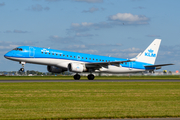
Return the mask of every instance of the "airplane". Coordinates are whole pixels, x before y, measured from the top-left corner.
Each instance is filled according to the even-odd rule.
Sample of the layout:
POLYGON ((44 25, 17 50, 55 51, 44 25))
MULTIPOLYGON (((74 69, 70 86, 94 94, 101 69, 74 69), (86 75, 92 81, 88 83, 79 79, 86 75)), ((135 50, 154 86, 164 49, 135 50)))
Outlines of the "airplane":
POLYGON ((134 73, 147 71, 152 72, 154 72, 154 70, 161 69, 162 66, 172 65, 174 64, 160 64, 156 65, 154 64, 156 59, 161 41, 161 39, 155 39, 145 50, 143 53, 138 54, 135 58, 129 59, 125 59, 112 57, 95 55, 68 51, 58 50, 48 48, 44 48, 29 46, 20 46, 16 48, 15 48, 4 55, 5 58, 15 61, 18 61, 22 66, 22 68, 18 71, 24 72, 24 65, 27 63, 39 64, 43 65, 47 65, 47 70, 50 72, 57 73, 61 73, 65 71, 68 71, 76 73, 74 76, 74 80, 78 80, 82 77, 78 74, 84 72, 86 72, 91 73, 87 76, 88 80, 94 80, 95 76, 94 77, 93 72, 114 73, 134 73))

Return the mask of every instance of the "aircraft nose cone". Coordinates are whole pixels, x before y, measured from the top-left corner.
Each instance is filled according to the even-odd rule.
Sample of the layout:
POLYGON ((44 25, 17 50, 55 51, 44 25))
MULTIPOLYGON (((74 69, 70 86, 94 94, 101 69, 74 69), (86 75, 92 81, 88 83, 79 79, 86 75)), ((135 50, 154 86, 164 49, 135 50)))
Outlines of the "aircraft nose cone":
POLYGON ((5 58, 12 57, 12 53, 10 52, 6 53, 4 56, 5 58))

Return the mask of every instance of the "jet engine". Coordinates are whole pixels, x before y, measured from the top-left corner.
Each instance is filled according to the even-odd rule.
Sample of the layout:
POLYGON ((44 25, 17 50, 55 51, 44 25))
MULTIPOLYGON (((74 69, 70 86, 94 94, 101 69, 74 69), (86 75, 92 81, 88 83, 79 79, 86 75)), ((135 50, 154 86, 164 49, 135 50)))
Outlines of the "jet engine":
POLYGON ((49 66, 48 64, 47 69, 48 71, 54 73, 60 73, 66 71, 65 69, 54 66, 49 66))
POLYGON ((79 73, 85 71, 86 71, 85 65, 84 67, 82 64, 78 63, 69 63, 68 66, 68 70, 72 72, 76 72, 79 73))

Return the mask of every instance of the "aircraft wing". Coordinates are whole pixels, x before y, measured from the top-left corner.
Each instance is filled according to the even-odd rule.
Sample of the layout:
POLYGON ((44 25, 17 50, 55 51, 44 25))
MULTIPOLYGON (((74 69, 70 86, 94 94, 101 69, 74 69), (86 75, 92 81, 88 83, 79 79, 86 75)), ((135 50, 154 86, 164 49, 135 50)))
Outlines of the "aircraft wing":
POLYGON ((125 62, 131 62, 136 60, 127 60, 125 61, 120 61, 106 62, 101 62, 89 63, 85 63, 86 66, 89 67, 87 66, 92 67, 101 67, 111 65, 120 66, 118 65, 122 63, 123 64, 125 62))
POLYGON ((146 67, 159 67, 164 66, 173 65, 175 64, 161 64, 157 65, 153 65, 143 66, 146 67))

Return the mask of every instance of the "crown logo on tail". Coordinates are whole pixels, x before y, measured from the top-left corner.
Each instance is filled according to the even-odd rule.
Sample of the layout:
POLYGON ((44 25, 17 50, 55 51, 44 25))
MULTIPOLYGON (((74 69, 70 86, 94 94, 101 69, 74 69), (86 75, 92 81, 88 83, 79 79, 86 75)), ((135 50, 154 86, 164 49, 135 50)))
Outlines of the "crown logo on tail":
POLYGON ((148 52, 145 52, 145 56, 150 57, 156 57, 156 54, 152 52, 154 52, 154 50, 150 49, 149 48, 148 52))
POLYGON ((149 50, 148 49, 149 53, 153 53, 154 50, 150 49, 149 50))

